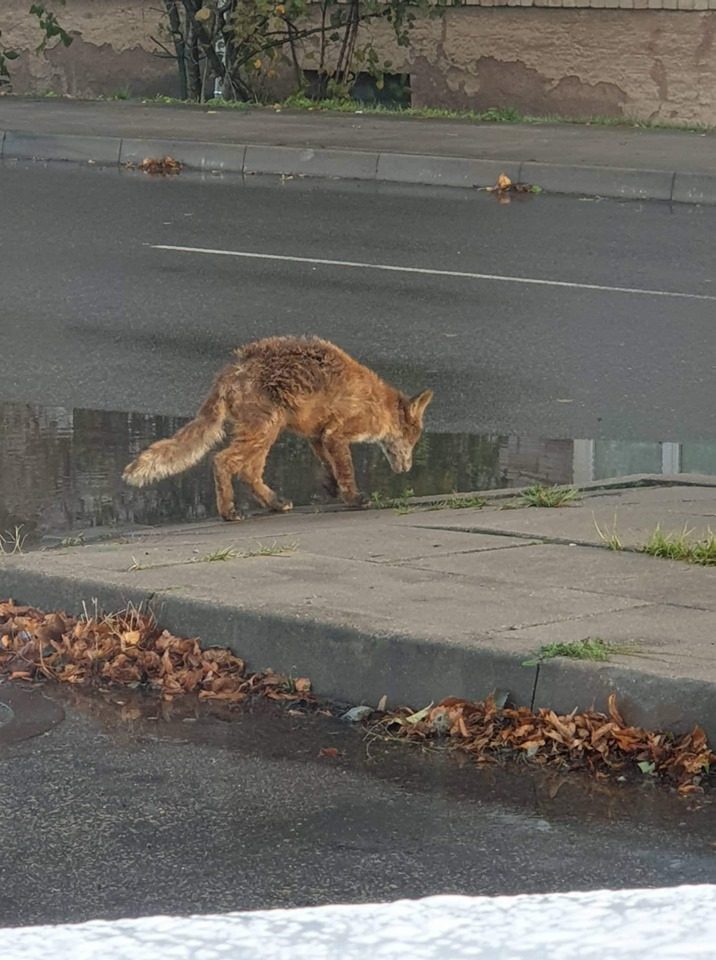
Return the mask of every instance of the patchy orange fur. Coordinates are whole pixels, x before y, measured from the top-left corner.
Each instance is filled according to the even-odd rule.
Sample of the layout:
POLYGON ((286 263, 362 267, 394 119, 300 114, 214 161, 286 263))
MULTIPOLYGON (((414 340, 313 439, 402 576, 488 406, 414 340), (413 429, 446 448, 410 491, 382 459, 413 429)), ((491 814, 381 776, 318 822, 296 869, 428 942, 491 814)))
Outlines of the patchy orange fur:
POLYGON ((170 438, 154 443, 125 468, 124 481, 138 487, 181 472, 196 463, 223 438, 226 424, 231 426, 231 442, 213 458, 218 511, 225 520, 236 520, 232 481, 235 476, 248 483, 260 504, 279 511, 290 509, 292 504, 282 500, 262 481, 268 450, 284 430, 309 438, 314 452, 327 469, 329 490, 353 506, 364 502, 356 487, 350 445, 356 442, 380 442, 394 472, 405 472, 411 468, 413 449, 422 432, 424 413, 433 396, 429 389, 410 399, 332 343, 318 338, 273 337, 250 343, 236 351, 236 360, 217 376, 211 391, 194 418, 170 438))

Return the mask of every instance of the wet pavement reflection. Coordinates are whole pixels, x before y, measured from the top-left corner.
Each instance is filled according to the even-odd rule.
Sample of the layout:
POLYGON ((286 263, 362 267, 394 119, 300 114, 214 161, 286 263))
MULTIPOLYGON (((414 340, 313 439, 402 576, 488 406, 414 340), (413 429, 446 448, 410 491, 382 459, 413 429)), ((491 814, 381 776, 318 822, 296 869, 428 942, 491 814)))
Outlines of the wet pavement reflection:
MULTIPOLYGON (((141 490, 130 489, 121 482, 122 468, 145 446, 172 433, 187 420, 183 418, 4 402, 0 407, 0 533, 7 535, 19 530, 26 547, 55 543, 67 537, 91 539, 130 526, 197 520, 216 516, 209 459, 185 474, 141 490)), ((411 489, 416 496, 544 483, 575 483, 636 473, 716 473, 716 443, 640 442, 600 439, 556 439, 479 434, 427 432, 416 449, 413 469, 408 476, 392 474, 379 448, 359 445, 354 452, 358 485, 366 492, 398 497, 411 489)), ((267 469, 269 483, 300 506, 321 500, 321 472, 306 441, 285 435, 272 450, 267 469)), ((243 509, 257 509, 245 493, 238 498, 243 509)))

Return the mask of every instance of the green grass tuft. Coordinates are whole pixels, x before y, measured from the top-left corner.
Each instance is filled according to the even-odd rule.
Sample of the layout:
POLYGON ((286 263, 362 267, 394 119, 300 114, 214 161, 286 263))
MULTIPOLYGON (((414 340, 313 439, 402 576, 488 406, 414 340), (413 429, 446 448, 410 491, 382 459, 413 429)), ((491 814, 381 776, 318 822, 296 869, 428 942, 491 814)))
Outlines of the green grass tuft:
POLYGON ((427 509, 432 510, 455 509, 479 509, 485 506, 487 502, 485 498, 477 496, 470 496, 462 497, 455 495, 438 502, 432 505, 427 509))
POLYGON ((406 488, 403 493, 396 497, 387 497, 379 491, 373 492, 370 497, 371 506, 375 509, 395 509, 398 514, 405 514, 410 513, 413 509, 409 502, 410 498, 414 497, 414 490, 411 488, 406 488))
POLYGON ((690 538, 693 531, 686 528, 680 533, 664 533, 658 525, 645 544, 639 548, 640 552, 656 557, 683 561, 706 566, 716 565, 716 535, 709 529, 705 538, 694 540, 690 538))
POLYGON ((599 638, 587 638, 563 643, 556 642, 542 646, 534 657, 523 662, 523 666, 534 666, 546 660, 560 657, 598 662, 608 661, 611 655, 633 652, 633 650, 615 645, 599 638))
POLYGON ((567 487, 534 485, 520 493, 520 500, 522 505, 532 507, 555 508, 574 501, 578 498, 578 490, 573 487, 567 487))

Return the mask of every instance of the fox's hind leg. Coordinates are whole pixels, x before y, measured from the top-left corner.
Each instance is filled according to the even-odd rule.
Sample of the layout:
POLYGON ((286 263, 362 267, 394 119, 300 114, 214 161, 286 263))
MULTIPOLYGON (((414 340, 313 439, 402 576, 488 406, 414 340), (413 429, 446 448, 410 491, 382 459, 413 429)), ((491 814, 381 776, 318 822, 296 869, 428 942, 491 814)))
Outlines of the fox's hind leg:
POLYGON ((257 411, 253 417, 245 408, 241 413, 241 422, 236 425, 230 445, 214 457, 214 473, 218 512, 223 519, 228 521, 240 519, 234 505, 233 478, 237 477, 249 485, 254 496, 263 506, 280 513, 292 509, 292 503, 281 499, 263 480, 263 473, 268 453, 281 431, 283 424, 277 416, 268 416, 262 411, 257 411))

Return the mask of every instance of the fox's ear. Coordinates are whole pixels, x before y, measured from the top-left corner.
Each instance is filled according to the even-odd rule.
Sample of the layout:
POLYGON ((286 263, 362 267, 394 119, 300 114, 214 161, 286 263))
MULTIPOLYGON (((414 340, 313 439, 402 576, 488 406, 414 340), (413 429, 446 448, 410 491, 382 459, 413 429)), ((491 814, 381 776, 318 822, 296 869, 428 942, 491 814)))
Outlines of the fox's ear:
POLYGON ((409 403, 410 412, 414 418, 418 419, 422 417, 427 407, 433 398, 433 391, 430 389, 426 389, 411 399, 409 403))

